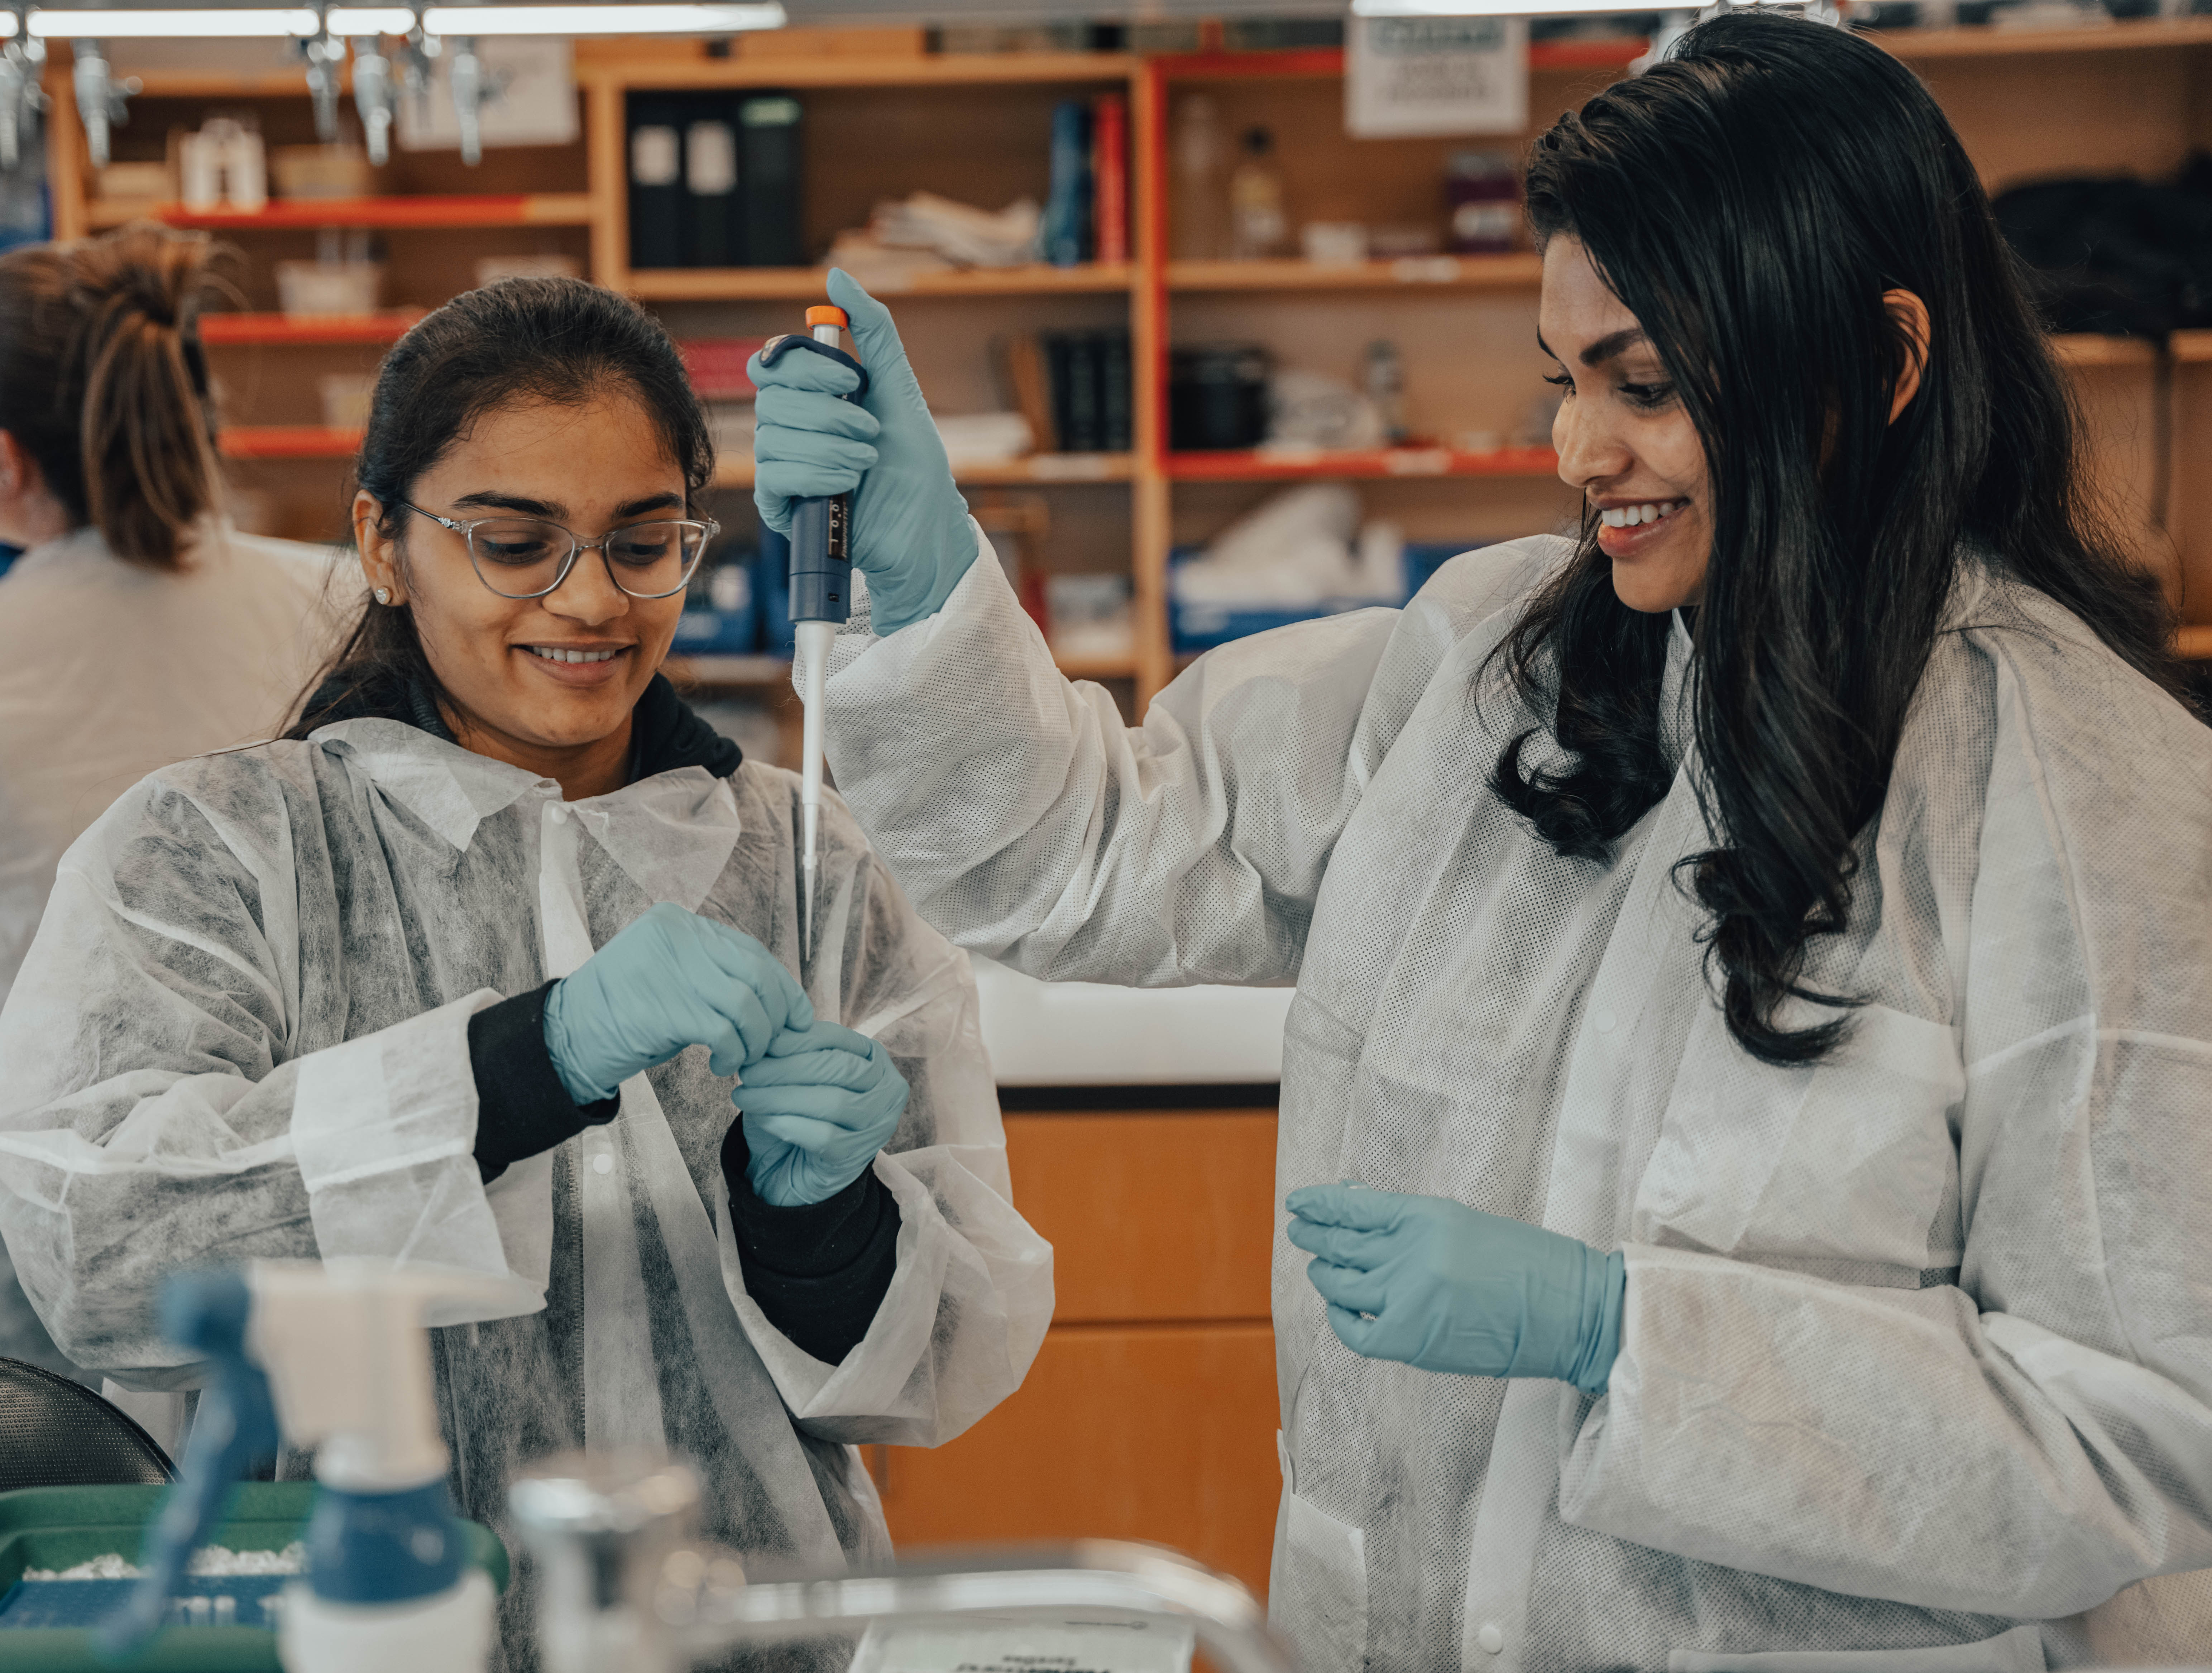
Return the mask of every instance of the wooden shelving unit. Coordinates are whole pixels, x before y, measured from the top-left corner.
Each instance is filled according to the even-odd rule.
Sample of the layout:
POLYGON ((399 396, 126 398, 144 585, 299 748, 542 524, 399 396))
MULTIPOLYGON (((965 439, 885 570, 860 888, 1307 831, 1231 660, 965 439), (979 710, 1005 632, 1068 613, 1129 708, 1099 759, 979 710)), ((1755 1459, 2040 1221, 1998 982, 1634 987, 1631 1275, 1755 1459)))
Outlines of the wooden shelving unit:
MULTIPOLYGON (((1529 252, 1330 264, 1184 259, 1169 246, 1175 186, 1167 144, 1176 100, 1199 89, 1217 100, 1229 131, 1265 124, 1278 131, 1293 219, 1435 220, 1444 155, 1475 141, 1346 141, 1337 119, 1343 55, 1329 50, 1151 57, 1085 54, 707 57, 696 44, 592 42, 576 58, 583 138, 507 190, 476 192, 458 167, 432 177, 442 188, 347 200, 278 201, 254 216, 154 208, 167 222, 218 230, 260 263, 321 228, 469 234, 487 249, 577 251, 592 277, 665 311, 684 335, 761 335, 793 324, 791 306, 823 295, 822 268, 632 271, 628 265, 624 100, 632 90, 777 88, 823 105, 810 143, 809 233, 818 248, 876 198, 923 188, 991 204, 1043 185, 1043 115, 1055 99, 1119 88, 1130 101, 1132 259, 1123 264, 922 274, 880 293, 927 308, 905 322, 924 387, 950 412, 992 404, 979 368, 989 338, 1007 330, 1126 322, 1133 336, 1136 436, 1130 453, 1036 456, 960 470, 968 488, 1042 495, 1053 509, 1052 551, 1078 568, 1126 561, 1134 586, 1137 632, 1132 656, 1082 666, 1084 675, 1119 683, 1133 712, 1175 673, 1167 634, 1166 559, 1286 483, 1351 480, 1415 538, 1491 539, 1549 525, 1572 508, 1547 447, 1487 445, 1528 433, 1539 260, 1529 252), (1170 344, 1237 338, 1268 344, 1281 362, 1345 375, 1365 340, 1395 335, 1421 346, 1408 370, 1414 427, 1439 444, 1355 453, 1172 453, 1165 432, 1170 344)), ((2194 89, 2212 81, 2212 17, 2060 31, 1883 31, 1872 38, 1927 74, 1990 184, 2106 166, 2157 172, 2212 138, 2212 109, 2194 89)), ((2081 393, 2102 483, 2183 604, 2191 654, 2212 656, 2212 332, 2180 334, 2166 351, 2132 339, 2063 338, 2056 347, 2081 393)), ((303 372, 361 368, 459 283, 456 240, 393 241, 394 306, 356 319, 295 320, 264 312, 208 316, 204 332, 229 386, 259 392, 222 437, 225 454, 287 492, 328 514, 332 478, 358 438, 305 420, 303 372), (447 289, 408 289, 416 270, 436 271, 447 289)), ((65 50, 47 69, 56 222, 64 236, 148 211, 87 198, 65 50)), ((1625 39, 1533 47, 1531 112, 1540 122, 1625 73, 1644 43, 1625 39)), ((304 85, 289 75, 155 71, 143 100, 305 101, 304 85)), ((775 659, 694 659, 687 672, 709 684, 780 684, 775 659)), ((714 480, 719 490, 749 489, 750 460, 726 459, 714 480)))

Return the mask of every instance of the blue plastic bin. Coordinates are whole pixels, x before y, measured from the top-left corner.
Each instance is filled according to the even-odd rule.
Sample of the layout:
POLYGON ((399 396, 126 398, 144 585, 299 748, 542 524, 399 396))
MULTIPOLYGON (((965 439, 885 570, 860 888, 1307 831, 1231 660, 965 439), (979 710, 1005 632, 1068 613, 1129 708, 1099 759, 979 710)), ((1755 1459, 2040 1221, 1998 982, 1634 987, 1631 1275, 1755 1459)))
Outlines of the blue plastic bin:
POLYGON ((677 654, 749 654, 757 648, 760 632, 757 560, 754 553, 742 551, 718 556, 694 580, 675 631, 672 649, 677 654))

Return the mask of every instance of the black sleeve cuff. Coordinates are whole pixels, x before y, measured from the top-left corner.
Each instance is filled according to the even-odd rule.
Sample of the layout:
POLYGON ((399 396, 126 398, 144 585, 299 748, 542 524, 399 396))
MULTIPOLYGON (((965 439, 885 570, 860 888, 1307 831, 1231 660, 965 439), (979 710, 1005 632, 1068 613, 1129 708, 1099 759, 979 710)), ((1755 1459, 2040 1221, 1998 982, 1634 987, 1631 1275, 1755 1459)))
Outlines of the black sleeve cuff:
POLYGON ((837 1365, 866 1335, 895 1275, 900 1216, 895 1199, 872 1168, 834 1196, 818 1203, 784 1208, 769 1204, 752 1189, 747 1174, 750 1156, 741 1119, 732 1121, 722 1145, 721 1159, 730 1198, 734 1238, 747 1290, 774 1326, 810 1356, 837 1365))
POLYGON ((588 1126, 603 1124, 618 1113, 619 1096, 579 1106, 568 1093, 553 1064, 544 1035, 544 1010, 552 982, 507 1000, 473 1014, 466 1030, 478 1109, 475 1154, 483 1180, 488 1184, 513 1163, 549 1150, 588 1126))

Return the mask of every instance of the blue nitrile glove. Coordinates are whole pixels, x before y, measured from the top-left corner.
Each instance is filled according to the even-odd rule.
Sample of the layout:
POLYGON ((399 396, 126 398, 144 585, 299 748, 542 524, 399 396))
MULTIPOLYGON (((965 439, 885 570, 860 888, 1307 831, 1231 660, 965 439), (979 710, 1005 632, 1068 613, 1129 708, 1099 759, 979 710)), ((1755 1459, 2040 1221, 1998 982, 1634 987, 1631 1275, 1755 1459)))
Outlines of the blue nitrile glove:
POLYGON ((629 1077, 666 1061, 694 1043, 708 1046, 714 1074, 732 1076, 766 1053, 783 1029, 811 1025, 815 1013, 797 980, 765 946, 748 934, 668 903, 659 903, 624 928, 550 992, 544 1007, 544 1036, 556 1070, 571 1097, 582 1104, 609 1098, 629 1077))
POLYGON ((908 1100, 909 1089, 880 1043, 842 1025, 818 1020, 809 1028, 787 1030, 777 1036, 766 1056, 748 1065, 732 1101, 741 1107, 750 1159, 746 1176, 755 1192, 771 1206, 787 1208, 824 1202, 858 1178, 895 1132, 908 1100))
POLYGON ((1314 1256, 1307 1275, 1328 1303, 1328 1320, 1340 1340, 1356 1353, 1436 1371, 1479 1376, 1552 1378, 1571 1383, 1588 1395, 1602 1394, 1619 1352, 1626 1283, 1624 1259, 1565 1236, 1439 1197, 1394 1194, 1344 1183, 1304 1188, 1288 1196, 1290 1242, 1314 1256))
POLYGON ((977 538, 951 473, 945 451, 889 312, 842 270, 832 269, 827 286, 830 301, 846 312, 859 359, 869 372, 870 390, 858 405, 837 398, 857 386, 854 374, 817 354, 793 352, 766 368, 756 354, 746 369, 757 391, 755 502, 765 523, 781 533, 790 532, 792 498, 853 494, 849 556, 868 581, 873 630, 882 636, 927 617, 940 608, 978 554, 977 538))

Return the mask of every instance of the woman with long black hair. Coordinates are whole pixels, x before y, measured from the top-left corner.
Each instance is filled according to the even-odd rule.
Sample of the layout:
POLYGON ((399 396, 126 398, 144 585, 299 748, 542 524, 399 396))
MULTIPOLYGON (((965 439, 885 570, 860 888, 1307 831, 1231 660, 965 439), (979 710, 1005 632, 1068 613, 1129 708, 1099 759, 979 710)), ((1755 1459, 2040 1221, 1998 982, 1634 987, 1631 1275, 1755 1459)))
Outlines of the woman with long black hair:
POLYGON ((1291 1216, 1274 1268, 1285 1485, 1270 1604, 1312 1668, 2018 1670, 2199 1652, 2205 1579, 2212 1530, 2212 735, 2179 695, 2161 602, 2119 559, 2081 490, 2074 417, 1970 162, 1925 87, 1874 46, 1806 21, 1735 13, 1694 28, 1664 62, 1560 120, 1536 145, 1527 192, 1544 264, 1540 332, 1557 364, 1560 472, 1586 500, 1579 537, 1523 539, 1455 559, 1410 604, 1264 634, 1201 657, 1128 729, 1103 690, 1060 679, 954 494, 886 313, 836 278, 873 382, 860 407, 818 358, 760 373, 759 499, 856 490, 854 535, 872 602, 832 664, 830 752, 842 792, 925 913, 957 940, 1049 978, 1297 984, 1286 1036, 1279 1170, 1291 1216))

